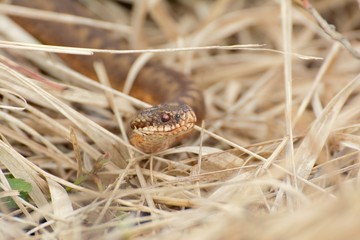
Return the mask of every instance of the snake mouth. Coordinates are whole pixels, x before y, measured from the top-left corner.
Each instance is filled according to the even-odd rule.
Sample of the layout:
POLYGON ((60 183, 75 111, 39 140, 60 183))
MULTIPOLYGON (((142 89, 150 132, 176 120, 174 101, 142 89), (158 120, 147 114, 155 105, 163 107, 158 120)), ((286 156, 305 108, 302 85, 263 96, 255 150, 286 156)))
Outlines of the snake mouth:
POLYGON ((175 125, 149 126, 141 128, 136 128, 133 130, 144 135, 157 135, 166 136, 168 135, 176 137, 176 136, 180 135, 189 131, 194 127, 195 123, 196 122, 189 122, 182 125, 178 124, 175 125))

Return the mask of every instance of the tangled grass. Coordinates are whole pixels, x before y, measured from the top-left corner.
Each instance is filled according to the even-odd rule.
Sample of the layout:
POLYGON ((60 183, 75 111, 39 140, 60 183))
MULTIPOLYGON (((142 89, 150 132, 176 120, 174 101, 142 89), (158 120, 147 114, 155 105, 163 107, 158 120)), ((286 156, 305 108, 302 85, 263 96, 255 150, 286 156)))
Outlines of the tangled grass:
POLYGON ((355 239, 360 235, 359 147, 360 99, 359 77, 360 61, 352 53, 356 52, 360 26, 359 3, 354 0, 314 0, 314 8, 328 23, 335 24, 337 32, 329 25, 321 26, 306 1, 241 1, 229 0, 207 1, 155 1, 82 1, 91 9, 95 10, 102 20, 97 20, 26 10, 2 3, 0 7, 1 39, 0 80, 2 108, 0 112, 0 185, 1 191, 0 233, 2 239, 211 239, 355 239), (166 49, 164 53, 155 53, 152 57, 192 77, 205 92, 207 115, 202 127, 196 127, 197 133, 182 144, 158 154, 146 155, 139 152, 129 144, 124 133, 126 121, 136 108, 149 105, 109 88, 101 65, 95 65, 103 82, 95 82, 66 67, 52 52, 87 55, 97 50, 51 47, 40 45, 7 17, 11 14, 86 24, 119 32, 133 49, 166 49), (344 46, 344 38, 351 44, 344 46))

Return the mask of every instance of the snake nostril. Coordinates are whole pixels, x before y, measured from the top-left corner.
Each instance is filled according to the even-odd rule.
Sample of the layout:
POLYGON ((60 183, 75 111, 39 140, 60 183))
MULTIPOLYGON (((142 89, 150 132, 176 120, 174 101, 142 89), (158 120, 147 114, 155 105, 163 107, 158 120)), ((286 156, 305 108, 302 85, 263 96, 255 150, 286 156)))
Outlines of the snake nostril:
POLYGON ((181 118, 180 114, 178 113, 176 114, 175 115, 175 119, 178 124, 181 118))
POLYGON ((161 121, 164 122, 164 123, 169 121, 170 119, 170 118, 169 114, 165 113, 164 112, 161 116, 161 121))

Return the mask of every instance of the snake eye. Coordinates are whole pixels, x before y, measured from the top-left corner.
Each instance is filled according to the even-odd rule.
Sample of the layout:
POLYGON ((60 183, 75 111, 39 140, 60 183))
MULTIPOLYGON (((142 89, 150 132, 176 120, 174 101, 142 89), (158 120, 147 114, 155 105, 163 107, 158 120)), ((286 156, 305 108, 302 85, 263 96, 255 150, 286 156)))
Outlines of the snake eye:
POLYGON ((181 117, 180 114, 176 113, 178 114, 175 114, 175 119, 177 123, 178 123, 181 117))
POLYGON ((170 119, 170 118, 169 114, 165 113, 164 112, 161 116, 161 121, 164 123, 169 121, 170 119))

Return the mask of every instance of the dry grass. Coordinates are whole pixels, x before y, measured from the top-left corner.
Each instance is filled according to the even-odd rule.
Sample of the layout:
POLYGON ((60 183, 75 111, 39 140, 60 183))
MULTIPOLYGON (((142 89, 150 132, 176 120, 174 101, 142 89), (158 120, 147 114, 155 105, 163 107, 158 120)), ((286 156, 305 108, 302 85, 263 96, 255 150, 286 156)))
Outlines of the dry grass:
MULTIPOLYGON (((77 54, 89 54, 92 50, 36 47, 32 45, 18 45, 1 42, 0 76, 1 100, 0 153, 0 198, 11 197, 18 207, 9 211, 5 204, 1 204, 0 233, 2 239, 120 239, 356 239, 360 234, 359 148, 360 98, 359 77, 360 61, 325 33, 305 9, 288 1, 189 0, 181 1, 139 1, 127 5, 132 7, 132 11, 111 1, 85 1, 89 8, 96 9, 103 21, 25 11, 0 4, 0 12, 31 15, 63 21, 71 21, 114 30, 125 36, 134 49, 161 48, 171 53, 153 54, 166 64, 192 76, 203 90, 206 98, 207 115, 203 129, 198 127, 199 134, 181 145, 156 155, 144 155, 129 145, 121 131, 135 107, 142 107, 146 104, 109 88, 101 66, 96 66, 103 83, 94 82, 67 68, 54 56, 45 52, 65 51, 77 54), (27 200, 20 198, 17 191, 11 189, 7 179, 10 175, 30 183, 32 187, 27 200), (228 46, 244 44, 245 50, 216 47, 204 49, 171 52, 172 48, 187 47, 228 46), (261 48, 249 48, 248 44, 267 44, 261 48), (122 24, 110 23, 120 20, 122 24)), ((360 24, 358 3, 354 0, 319 0, 313 3, 315 8, 351 42, 356 50, 360 24)), ((0 19, 2 40, 36 43, 3 15, 0 19)))

